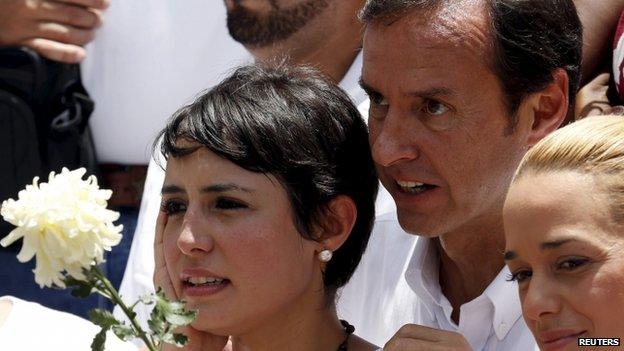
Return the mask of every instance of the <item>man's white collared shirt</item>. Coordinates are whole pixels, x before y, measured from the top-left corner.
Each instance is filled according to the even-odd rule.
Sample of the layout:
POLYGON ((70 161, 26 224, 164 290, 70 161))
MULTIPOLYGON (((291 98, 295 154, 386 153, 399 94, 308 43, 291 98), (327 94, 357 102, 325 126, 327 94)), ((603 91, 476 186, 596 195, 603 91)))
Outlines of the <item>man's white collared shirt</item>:
POLYGON ((452 305, 442 293, 438 278, 439 266, 438 254, 431 239, 418 237, 404 232, 398 224, 395 212, 377 218, 368 248, 352 279, 339 295, 338 306, 339 317, 347 320, 356 327, 356 334, 381 347, 405 324, 418 324, 434 328, 457 332, 465 337, 474 350, 494 351, 516 351, 537 350, 534 339, 523 319, 516 284, 505 280, 510 271, 505 267, 479 297, 461 306, 459 325, 451 319, 452 305))

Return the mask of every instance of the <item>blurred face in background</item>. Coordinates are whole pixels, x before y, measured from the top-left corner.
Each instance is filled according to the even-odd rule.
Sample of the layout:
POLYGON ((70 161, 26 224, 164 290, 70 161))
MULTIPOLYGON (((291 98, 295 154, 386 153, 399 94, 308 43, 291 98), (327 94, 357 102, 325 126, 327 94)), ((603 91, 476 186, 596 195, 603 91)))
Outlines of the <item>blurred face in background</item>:
POLYGON ((624 226, 614 220, 613 211, 607 192, 601 184, 601 179, 594 176, 570 171, 549 172, 536 174, 529 171, 513 182, 504 207, 504 220, 506 240, 506 251, 505 258, 513 279, 518 285, 524 318, 542 350, 576 350, 578 337, 611 338, 624 336, 624 324, 621 319, 624 314, 624 226))
POLYGON ((330 0, 226 0, 228 28, 233 39, 242 44, 249 47, 262 47, 286 40, 326 10, 329 5, 330 0))

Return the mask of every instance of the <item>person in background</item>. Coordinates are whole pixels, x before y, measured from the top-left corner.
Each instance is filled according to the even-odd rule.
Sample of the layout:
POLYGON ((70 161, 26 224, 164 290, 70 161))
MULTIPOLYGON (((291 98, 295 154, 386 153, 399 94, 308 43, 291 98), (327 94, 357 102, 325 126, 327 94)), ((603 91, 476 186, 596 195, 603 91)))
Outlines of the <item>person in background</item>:
MULTIPOLYGON (((35 173, 43 177, 59 163, 70 160, 92 170, 96 167, 91 147, 88 128, 72 125, 55 135, 57 143, 49 143, 46 135, 51 129, 47 120, 53 118, 55 113, 68 112, 66 116, 88 118, 91 104, 82 87, 77 64, 86 57, 85 45, 93 40, 103 22, 104 12, 110 4, 110 0, 2 0, 0 4, 0 46, 3 50, 2 63, 9 62, 11 67, 0 67, 1 90, 4 98, 17 97, 25 114, 18 117, 22 121, 35 118, 31 121, 37 129, 24 134, 24 128, 16 132, 10 109, 6 110, 6 100, 1 101, 3 126, 9 128, 7 133, 22 136, 16 143, 16 160, 1 159, 6 167, 0 167, 3 178, 7 177, 17 185, 30 183, 35 173), (29 61, 21 59, 19 66, 10 57, 25 57, 14 53, 24 53, 16 47, 25 47, 50 60, 29 61), (22 80, 26 81, 31 78, 40 80, 31 91, 18 84, 22 80), (33 154, 24 153, 20 143, 35 145, 33 154), (37 165, 30 168, 20 165, 37 165), (80 101, 76 100, 77 95, 81 97, 80 101), (32 137, 29 141, 25 136, 32 137)), ((12 295, 25 300, 37 302, 49 307, 87 317, 88 310, 94 307, 104 307, 105 300, 95 295, 80 301, 70 295, 69 291, 48 289, 42 290, 34 281, 32 270, 35 266, 34 261, 24 264, 17 261, 16 256, 20 245, 13 245, 7 248, 0 247, 0 295, 12 295)), ((8 233, 8 224, 1 222, 0 238, 8 233)), ((29 58, 37 58, 36 54, 28 54, 29 58)), ((2 191, 3 198, 8 192, 2 191)), ((60 167, 53 170, 59 173, 60 167)))
MULTIPOLYGON (((510 271, 509 279, 517 282, 524 319, 542 350, 578 350, 583 338, 621 338, 624 334, 621 317, 624 312, 624 259, 622 255, 624 242, 624 117, 612 115, 588 117, 556 131, 538 143, 526 154, 515 175, 504 205, 504 221, 506 245, 504 258, 510 271)), ((604 349, 622 346, 611 341, 604 349)))
POLYGON ((611 62, 610 73, 604 72, 599 74, 594 77, 584 86, 580 89, 576 99, 575 114, 575 120, 594 115, 614 114, 623 115, 624 111, 624 78, 624 10, 619 19, 613 40, 613 50, 610 60, 604 60, 602 67, 611 62))

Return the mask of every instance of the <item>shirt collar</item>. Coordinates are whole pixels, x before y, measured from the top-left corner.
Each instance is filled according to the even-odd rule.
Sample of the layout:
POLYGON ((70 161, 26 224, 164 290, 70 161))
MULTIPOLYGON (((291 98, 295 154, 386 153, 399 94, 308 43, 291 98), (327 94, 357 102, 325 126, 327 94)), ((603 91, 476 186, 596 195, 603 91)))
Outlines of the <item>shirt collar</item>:
MULTIPOLYGON (((447 301, 441 291, 439 284, 439 257, 432 239, 419 237, 416 244, 413 254, 405 274, 405 279, 410 287, 423 302, 431 318, 435 318, 435 312, 431 310, 432 306, 438 305, 444 309, 447 301)), ((522 313, 517 286, 513 283, 505 280, 510 273, 509 269, 505 266, 480 297, 484 296, 489 299, 494 307, 494 317, 492 321, 494 330, 498 339, 503 340, 517 321, 522 317, 522 313)))
POLYGON ((441 300, 445 298, 442 293, 439 284, 439 257, 431 239, 422 237, 418 237, 408 268, 405 273, 405 279, 410 287, 423 302, 431 318, 435 318, 435 313, 430 306, 437 305, 443 307, 441 300))
POLYGON ((510 273, 506 265, 499 273, 492 283, 486 289, 484 293, 492 302, 495 310, 493 322, 493 327, 498 339, 502 341, 513 326, 522 316, 521 306, 518 292, 518 288, 516 284, 506 280, 510 273))

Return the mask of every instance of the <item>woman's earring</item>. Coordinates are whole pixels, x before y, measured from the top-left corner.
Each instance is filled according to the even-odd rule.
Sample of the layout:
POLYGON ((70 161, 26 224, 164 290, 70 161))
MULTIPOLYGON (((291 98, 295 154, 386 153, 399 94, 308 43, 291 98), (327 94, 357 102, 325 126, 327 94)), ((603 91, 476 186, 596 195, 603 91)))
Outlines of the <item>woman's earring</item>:
POLYGON ((329 262, 331 259, 333 255, 332 251, 327 249, 324 249, 318 253, 318 259, 322 262, 329 262))

